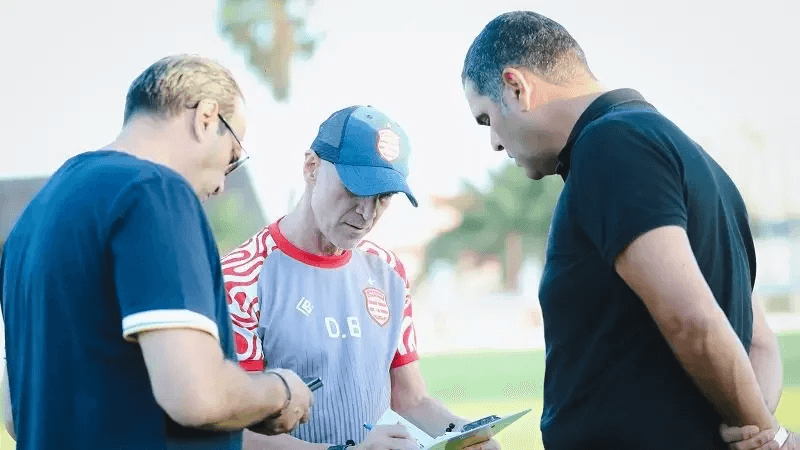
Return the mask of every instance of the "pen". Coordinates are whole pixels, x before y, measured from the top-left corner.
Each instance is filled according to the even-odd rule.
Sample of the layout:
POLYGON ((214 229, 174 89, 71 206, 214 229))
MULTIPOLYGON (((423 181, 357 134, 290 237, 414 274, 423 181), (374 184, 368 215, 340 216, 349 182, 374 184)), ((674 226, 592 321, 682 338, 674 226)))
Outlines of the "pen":
POLYGON ((313 379, 308 380, 304 380, 307 386, 312 392, 322 387, 323 383, 321 379, 321 378, 318 377, 313 379))

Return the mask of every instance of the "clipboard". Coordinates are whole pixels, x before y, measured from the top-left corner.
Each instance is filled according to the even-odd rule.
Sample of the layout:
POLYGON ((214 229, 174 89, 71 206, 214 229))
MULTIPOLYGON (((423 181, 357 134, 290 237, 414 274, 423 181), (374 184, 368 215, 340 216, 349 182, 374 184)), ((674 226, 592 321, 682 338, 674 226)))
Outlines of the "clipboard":
POLYGON ((494 420, 466 431, 447 432, 435 439, 390 409, 375 423, 379 425, 399 423, 404 425, 408 428, 410 433, 417 441, 421 450, 460 450, 474 444, 488 440, 532 410, 529 409, 494 420))
POLYGON ((425 447, 425 450, 459 450, 490 439, 514 422, 531 411, 531 408, 517 413, 500 418, 477 427, 465 432, 453 432, 447 433, 435 439, 430 446, 425 447))

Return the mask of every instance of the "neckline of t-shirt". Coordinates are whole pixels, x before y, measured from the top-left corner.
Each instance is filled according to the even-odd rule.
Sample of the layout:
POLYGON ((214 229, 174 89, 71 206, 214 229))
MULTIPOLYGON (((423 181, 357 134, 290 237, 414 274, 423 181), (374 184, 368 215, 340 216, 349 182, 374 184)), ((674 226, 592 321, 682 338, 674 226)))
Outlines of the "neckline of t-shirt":
POLYGON ((329 269, 343 266, 349 262, 352 256, 352 250, 345 250, 341 255, 322 255, 311 253, 300 248, 291 243, 280 231, 279 224, 283 217, 269 226, 269 231, 278 248, 288 256, 302 263, 316 267, 329 269))
POLYGON ((92 157, 118 156, 128 158, 155 169, 158 173, 163 175, 165 173, 181 180, 194 191, 194 189, 188 179, 182 174, 176 170, 164 164, 142 158, 132 153, 110 147, 104 147, 102 148, 84 152, 73 157, 73 159, 77 158, 92 157))
POLYGON ((636 103, 646 104, 651 106, 638 91, 630 88, 621 88, 605 92, 592 101, 579 117, 572 129, 565 145, 563 149, 559 152, 557 172, 566 181, 570 169, 571 157, 571 152, 573 147, 582 133, 591 123, 600 118, 614 108, 625 104, 636 103))
POLYGON ((165 170, 172 174, 176 175, 187 182, 189 184, 188 180, 180 173, 174 169, 161 163, 140 157, 135 154, 109 147, 104 147, 99 149, 88 151, 77 155, 73 158, 88 157, 95 157, 116 156, 128 158, 153 167, 159 170, 165 170))

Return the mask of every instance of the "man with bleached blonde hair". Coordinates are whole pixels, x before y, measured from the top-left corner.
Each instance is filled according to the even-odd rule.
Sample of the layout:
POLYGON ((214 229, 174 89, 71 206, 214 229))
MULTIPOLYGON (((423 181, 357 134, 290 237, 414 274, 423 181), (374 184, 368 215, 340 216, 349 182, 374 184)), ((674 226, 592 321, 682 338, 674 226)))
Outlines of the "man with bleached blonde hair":
POLYGON ((247 126, 241 91, 229 71, 210 59, 180 54, 156 61, 135 79, 128 92, 122 131, 115 141, 102 149, 74 156, 60 167, 24 211, 9 236, 0 260, 0 303, 5 324, 8 382, 4 388, 7 427, 22 449, 162 449, 241 449, 241 430, 246 427, 267 434, 286 433, 308 418, 312 394, 294 372, 279 369, 249 374, 238 367, 217 247, 199 201, 223 190, 225 176, 244 161, 241 139, 247 126))

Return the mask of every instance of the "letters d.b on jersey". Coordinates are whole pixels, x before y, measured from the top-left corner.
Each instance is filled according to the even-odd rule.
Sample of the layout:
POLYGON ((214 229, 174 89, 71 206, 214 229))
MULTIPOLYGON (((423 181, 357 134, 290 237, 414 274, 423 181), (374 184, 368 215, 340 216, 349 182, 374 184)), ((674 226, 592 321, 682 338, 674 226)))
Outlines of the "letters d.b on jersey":
POLYGON ((366 307, 369 314, 376 323, 382 327, 385 327, 390 318, 390 310, 386 299, 386 295, 379 289, 370 286, 363 291, 365 297, 366 307))

